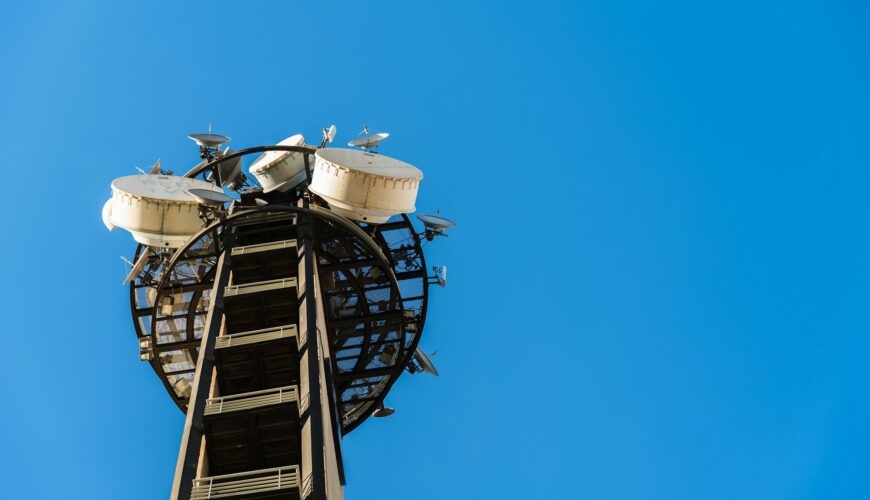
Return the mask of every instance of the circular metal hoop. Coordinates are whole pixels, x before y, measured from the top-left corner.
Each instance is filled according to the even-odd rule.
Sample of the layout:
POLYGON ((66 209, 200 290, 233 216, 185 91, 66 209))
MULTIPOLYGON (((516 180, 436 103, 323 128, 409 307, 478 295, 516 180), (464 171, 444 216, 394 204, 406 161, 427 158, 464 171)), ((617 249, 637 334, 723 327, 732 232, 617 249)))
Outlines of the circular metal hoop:
MULTIPOLYGON (((352 431, 375 410, 410 361, 417 346, 425 319, 428 291, 422 248, 410 220, 405 216, 399 221, 377 226, 360 226, 320 206, 269 205, 264 207, 244 209, 203 229, 168 260, 147 266, 131 285, 131 304, 136 332, 139 337, 150 337, 154 353, 151 365, 180 409, 186 410, 188 388, 194 374, 205 317, 208 311, 215 265, 222 250, 220 235, 245 218, 275 212, 285 212, 310 219, 315 227, 314 245, 316 249, 319 283, 324 302, 327 334, 332 354, 331 367, 343 434, 352 431), (161 276, 156 285, 148 276, 161 276)), ((299 150, 303 148, 268 146, 232 153, 238 156, 275 149, 299 150)), ((230 159, 229 155, 213 162, 230 159)), ((137 256, 144 248, 140 245, 137 256)))

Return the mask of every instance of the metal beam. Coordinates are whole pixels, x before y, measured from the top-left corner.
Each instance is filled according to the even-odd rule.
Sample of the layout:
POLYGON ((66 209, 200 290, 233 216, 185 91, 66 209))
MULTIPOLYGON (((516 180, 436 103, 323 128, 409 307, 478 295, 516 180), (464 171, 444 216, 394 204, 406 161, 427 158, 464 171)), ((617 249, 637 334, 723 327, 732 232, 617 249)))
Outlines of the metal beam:
POLYGON ((229 281, 231 269, 229 256, 232 244, 230 232, 228 229, 222 236, 224 240, 223 252, 217 263, 217 271, 210 297, 211 303, 201 341, 199 355, 192 387, 171 494, 171 500, 189 500, 192 486, 195 478, 200 453, 203 434, 203 419, 206 401, 209 396, 212 373, 214 366, 214 347, 221 328, 223 316, 223 292, 229 281))
POLYGON ((372 266, 380 263, 379 259, 373 258, 363 259, 353 261, 341 262, 331 264, 327 264, 319 266, 319 272, 325 272, 343 270, 351 269, 366 266, 372 266))
POLYGON ((362 316, 345 318, 328 321, 328 326, 331 328, 340 328, 354 326, 358 324, 384 320, 386 321, 403 319, 403 311, 399 310, 380 313, 370 314, 362 316))
POLYGON ((306 356, 308 356, 308 381, 309 401, 308 414, 312 454, 311 461, 311 491, 307 498, 314 500, 326 500, 326 475, 324 451, 325 440, 320 377, 319 344, 317 325, 317 315, 316 290, 314 270, 315 260, 313 236, 313 220, 305 216, 298 225, 299 237, 297 241, 301 241, 302 258, 304 263, 305 281, 305 289, 301 290, 304 302, 307 329, 306 333, 306 356))
POLYGON ((343 373, 340 373, 335 376, 336 381, 340 383, 345 381, 373 377, 385 376, 394 374, 397 370, 397 366, 389 366, 387 367, 370 369, 343 373))

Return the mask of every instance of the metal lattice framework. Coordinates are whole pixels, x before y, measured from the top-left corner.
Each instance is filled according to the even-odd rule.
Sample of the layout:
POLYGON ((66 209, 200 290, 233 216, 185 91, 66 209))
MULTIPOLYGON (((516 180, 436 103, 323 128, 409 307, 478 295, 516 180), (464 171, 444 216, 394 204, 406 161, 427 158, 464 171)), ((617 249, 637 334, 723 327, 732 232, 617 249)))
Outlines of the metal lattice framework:
MULTIPOLYGON (((327 334, 331 346, 335 391, 344 435, 355 428, 377 408, 410 361, 419 342, 426 316, 428 293, 426 265, 420 240, 409 218, 404 215, 381 225, 358 224, 331 212, 324 201, 301 191, 283 195, 273 195, 268 206, 237 206, 232 214, 210 224, 172 254, 154 254, 130 286, 130 301, 134 327, 141 343, 149 344, 152 354, 150 364, 179 408, 186 411, 214 281, 215 267, 222 250, 220 235, 236 224, 250 223, 254 219, 300 218, 313 224, 320 287, 324 300, 327 334), (299 203, 303 194, 308 203, 299 203)), ((314 148, 282 146, 264 146, 240 151, 214 161, 192 175, 204 172, 218 163, 243 155, 273 150, 303 152, 307 170, 314 148)), ((136 252, 137 259, 146 248, 140 244, 136 252)))

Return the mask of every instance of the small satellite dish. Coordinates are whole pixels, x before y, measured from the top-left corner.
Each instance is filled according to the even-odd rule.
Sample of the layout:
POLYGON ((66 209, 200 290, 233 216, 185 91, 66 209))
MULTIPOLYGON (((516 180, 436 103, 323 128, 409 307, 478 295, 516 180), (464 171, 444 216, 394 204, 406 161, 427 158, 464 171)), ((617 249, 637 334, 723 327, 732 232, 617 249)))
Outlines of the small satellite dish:
POLYGON ((428 241, 432 241, 437 236, 446 236, 445 231, 450 228, 456 226, 456 223, 450 220, 436 215, 422 214, 417 216, 418 219, 423 222, 425 229, 425 237, 428 241))
POLYGON ((448 219, 439 216, 433 215, 421 214, 416 217, 421 220, 426 228, 438 231, 442 231, 452 227, 456 226, 456 223, 448 219))
MULTIPOLYGON (((221 187, 228 187, 235 183, 236 181, 242 173, 242 157, 241 156, 222 162, 218 165, 220 171, 221 187)), ((219 155, 222 157, 231 154, 234 150, 227 148, 219 155)), ((206 176, 206 180, 213 182, 213 173, 209 172, 206 176)))
POLYGON ((255 198, 254 200, 257 206, 265 206, 269 204, 269 202, 260 198, 255 198))
POLYGON ((395 409, 390 407, 384 407, 383 403, 379 403, 377 407, 372 414, 373 417, 381 418, 390 416, 395 413, 395 409))
POLYGON ((145 267, 150 259, 151 253, 150 249, 147 247, 145 247, 142 253, 137 260, 132 266, 130 271, 122 283, 123 286, 134 280, 141 272, 145 267))
POLYGON ((425 373, 429 373, 437 377, 440 375, 429 357, 418 347, 415 352, 414 361, 419 365, 420 371, 425 373))
POLYGON ((199 147, 200 156, 202 159, 213 160, 217 155, 219 147, 223 144, 230 142, 231 138, 221 135, 211 133, 211 126, 210 124, 208 133, 190 134, 187 136, 194 141, 199 147))
POLYGON ((195 199, 202 205, 215 206, 222 205, 233 200, 232 198, 223 193, 215 191, 203 189, 194 188, 184 191, 189 195, 195 199))
POLYGON ((348 145, 354 147, 359 147, 365 150, 373 148, 377 146, 391 134, 384 132, 379 133, 371 134, 363 136, 348 142, 348 145))
POLYGON ((336 134, 337 130, 336 125, 331 125, 330 127, 322 129, 323 135, 323 139, 319 147, 322 148, 328 143, 332 143, 336 134))
POLYGON ((208 133, 197 133, 193 134, 189 134, 188 137, 201 147, 206 148, 216 148, 231 141, 231 138, 223 135, 208 133))

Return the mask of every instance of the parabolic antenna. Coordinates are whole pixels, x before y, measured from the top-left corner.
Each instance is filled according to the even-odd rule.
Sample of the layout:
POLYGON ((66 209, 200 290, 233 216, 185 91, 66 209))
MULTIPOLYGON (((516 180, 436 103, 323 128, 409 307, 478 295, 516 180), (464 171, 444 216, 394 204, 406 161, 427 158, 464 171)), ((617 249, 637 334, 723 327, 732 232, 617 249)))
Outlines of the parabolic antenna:
POLYGON ((380 418, 389 416, 395 413, 395 409, 390 407, 385 407, 381 402, 371 415, 374 417, 380 418))
POLYGON ((222 192, 215 191, 198 188, 194 188, 184 191, 189 195, 198 201, 201 205, 216 206, 222 205, 225 203, 232 201, 233 199, 222 192))
POLYGON ((193 175, 190 175, 196 173, 197 176, 200 171, 201 167, 202 167, 208 163, 209 163, 209 159, 204 159, 186 172, 183 176, 186 177, 193 177, 193 175))
POLYGON ((439 376, 438 372, 431 360, 418 346, 415 352, 415 360, 420 366, 422 372, 433 374, 431 375, 439 376))
POLYGON ((149 247, 144 247, 142 253, 137 260, 133 265, 130 271, 122 283, 122 285, 125 285, 137 277, 146 266, 150 258, 152 252, 149 247))
MULTIPOLYGON (((241 156, 220 163, 218 167, 220 171, 221 187, 227 187, 234 183, 241 173, 242 165, 242 158, 241 156)), ((220 156, 222 157, 230 154, 234 151, 227 147, 220 156)), ((213 181, 213 174, 211 172, 206 176, 206 180, 213 181)))
POLYGON ((113 194, 111 207, 110 224, 129 230, 137 242, 150 246, 177 248, 181 246, 194 234, 202 228, 203 222, 199 216, 199 202, 186 192, 191 189, 200 189, 223 194, 222 190, 210 183, 198 179, 176 176, 150 175, 134 175, 117 178, 112 183, 113 194))
POLYGON ((448 219, 435 215, 421 214, 416 217, 423 222, 424 226, 428 229, 434 230, 439 232, 450 228, 456 226, 456 223, 448 219))
POLYGON ((357 147, 364 149, 369 149, 374 147, 387 138, 391 134, 384 132, 361 136, 353 140, 349 141, 348 146, 357 147))
POLYGON ((213 148, 218 147, 226 143, 231 141, 231 138, 223 135, 208 133, 199 133, 195 134, 189 134, 188 137, 201 147, 208 148, 213 148))
POLYGON ((357 150, 334 148, 318 149, 315 155, 315 163, 310 190, 324 198, 329 204, 333 211, 354 220, 372 223, 384 223, 393 215, 413 212, 419 185, 423 178, 422 171, 410 164, 385 156, 357 150))
POLYGON ((438 236, 447 236, 445 233, 447 229, 453 227, 457 224, 450 220, 436 215, 422 214, 417 216, 418 219, 423 222, 425 228, 425 232, 424 234, 427 241, 431 241, 438 236))
MULTIPOLYGON (((300 152, 280 151, 267 151, 255 160, 248 170, 259 181, 265 194, 276 190, 285 192, 295 187, 306 179, 306 175, 304 159, 304 153, 300 152)), ((277 145, 300 147, 304 145, 305 140, 303 134, 296 134, 281 141, 277 145)))

